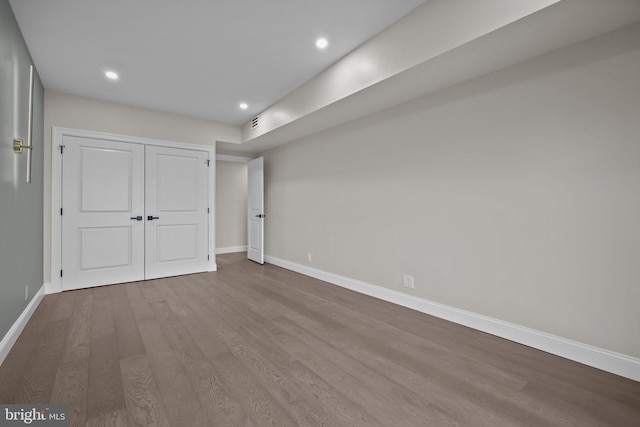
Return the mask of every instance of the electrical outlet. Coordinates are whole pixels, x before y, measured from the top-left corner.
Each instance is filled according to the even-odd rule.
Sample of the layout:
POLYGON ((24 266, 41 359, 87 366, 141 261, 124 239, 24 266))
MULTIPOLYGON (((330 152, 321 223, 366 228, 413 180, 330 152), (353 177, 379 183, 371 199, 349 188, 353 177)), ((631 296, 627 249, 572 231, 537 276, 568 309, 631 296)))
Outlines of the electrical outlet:
POLYGON ((25 288, 25 301, 29 300, 28 299, 28 295, 29 285, 26 285, 25 288))
POLYGON ((403 277, 402 286, 406 288, 409 288, 414 289, 414 277, 410 275, 404 274, 403 277))
POLYGON ((312 256, 311 252, 308 252, 307 255, 307 259, 310 264, 312 260, 312 256))

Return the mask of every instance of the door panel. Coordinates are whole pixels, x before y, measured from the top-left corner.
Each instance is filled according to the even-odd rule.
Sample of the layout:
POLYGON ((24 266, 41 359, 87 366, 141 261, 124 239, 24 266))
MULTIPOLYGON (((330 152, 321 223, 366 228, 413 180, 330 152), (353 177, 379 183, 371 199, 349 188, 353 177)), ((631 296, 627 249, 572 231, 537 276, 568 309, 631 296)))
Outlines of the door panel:
POLYGON ((261 251, 262 244, 261 239, 261 228, 258 220, 251 220, 249 225, 250 229, 249 236, 249 242, 248 246, 250 251, 261 251))
POLYGON ((127 212, 131 210, 132 194, 132 153, 127 151, 108 149, 101 147, 92 147, 82 146, 80 150, 80 165, 81 171, 80 182, 81 190, 80 205, 81 212, 127 212))
POLYGON ((265 263, 264 262, 264 169, 263 158, 261 157, 248 162, 248 215, 247 238, 248 258, 261 264, 265 263))
POLYGON ((63 289, 67 290, 144 279, 144 222, 130 218, 144 215, 144 145, 77 137, 65 136, 62 181, 62 253, 63 289))
POLYGON ((108 268, 125 267, 131 264, 131 253, 132 239, 131 232, 132 227, 89 227, 78 229, 79 235, 79 250, 80 258, 79 269, 82 271, 108 268))
POLYGON ((180 150, 181 153, 175 153, 176 149, 170 149, 171 153, 158 153, 154 155, 157 163, 157 176, 156 174, 158 195, 157 206, 157 212, 196 212, 198 205, 198 190, 202 187, 201 182, 198 182, 198 172, 204 167, 202 164, 207 157, 201 158, 203 156, 191 157, 194 153, 198 153, 190 150, 180 150), (186 155, 190 157, 183 157, 186 155))
POLYGON ((197 225, 161 225, 156 227, 158 243, 157 247, 158 253, 158 262, 162 263, 171 261, 190 260, 196 260, 198 255, 198 246, 197 225))
POLYGON ((207 165, 208 153, 200 151, 154 146, 147 146, 146 157, 146 225, 145 262, 147 279, 208 271, 208 215, 207 211, 208 201, 208 172, 207 165))

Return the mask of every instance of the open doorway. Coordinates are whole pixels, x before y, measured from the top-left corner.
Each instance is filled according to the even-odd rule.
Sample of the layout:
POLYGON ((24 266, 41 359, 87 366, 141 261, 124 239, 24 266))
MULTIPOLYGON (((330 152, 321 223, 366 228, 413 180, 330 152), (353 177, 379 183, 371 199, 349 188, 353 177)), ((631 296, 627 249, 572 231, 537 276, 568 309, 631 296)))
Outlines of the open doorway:
POLYGON ((216 213, 216 254, 221 254, 247 251, 247 162, 252 159, 236 156, 217 155, 216 166, 216 201, 215 205, 216 213))

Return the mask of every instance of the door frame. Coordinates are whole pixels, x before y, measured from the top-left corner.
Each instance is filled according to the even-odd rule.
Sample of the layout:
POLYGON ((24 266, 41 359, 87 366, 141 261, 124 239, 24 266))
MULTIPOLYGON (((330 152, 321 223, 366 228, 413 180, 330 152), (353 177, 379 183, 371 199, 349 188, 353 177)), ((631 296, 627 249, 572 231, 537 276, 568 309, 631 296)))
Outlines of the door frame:
POLYGON ((207 206, 209 210, 208 225, 208 271, 217 271, 215 254, 215 170, 216 152, 215 141, 209 146, 129 136, 93 131, 52 126, 51 183, 51 284, 47 289, 47 293, 53 293, 62 292, 62 281, 60 275, 62 267, 62 220, 60 212, 62 207, 62 156, 59 151, 65 136, 71 136, 102 140, 116 141, 120 142, 204 151, 208 153, 209 162, 208 175, 208 197, 207 206))

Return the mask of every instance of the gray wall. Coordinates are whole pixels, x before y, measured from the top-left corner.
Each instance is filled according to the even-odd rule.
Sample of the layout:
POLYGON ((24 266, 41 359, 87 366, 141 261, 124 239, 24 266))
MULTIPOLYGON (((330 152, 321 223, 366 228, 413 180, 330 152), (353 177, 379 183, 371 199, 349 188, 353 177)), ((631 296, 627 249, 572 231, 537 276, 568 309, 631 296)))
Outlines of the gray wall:
POLYGON ((32 184, 25 183, 26 163, 26 154, 17 155, 13 153, 12 142, 15 137, 22 138, 26 144, 28 120, 29 67, 32 62, 8 1, 0 0, 0 338, 6 334, 43 283, 43 87, 38 78, 35 84, 32 184), (25 286, 29 287, 28 301, 25 301, 25 286))
POLYGON ((295 142, 265 152, 266 250, 268 255, 581 342, 639 358, 638 328, 640 324, 640 225, 640 39, 637 27, 594 39, 295 142), (403 272, 415 276, 415 290, 401 287, 403 272), (312 263, 307 262, 307 252, 312 252, 312 263))

